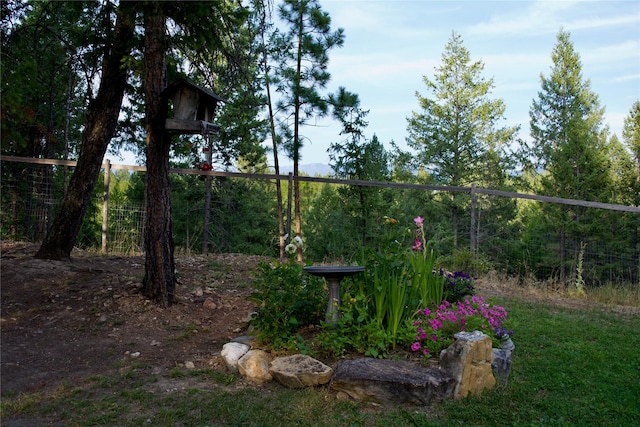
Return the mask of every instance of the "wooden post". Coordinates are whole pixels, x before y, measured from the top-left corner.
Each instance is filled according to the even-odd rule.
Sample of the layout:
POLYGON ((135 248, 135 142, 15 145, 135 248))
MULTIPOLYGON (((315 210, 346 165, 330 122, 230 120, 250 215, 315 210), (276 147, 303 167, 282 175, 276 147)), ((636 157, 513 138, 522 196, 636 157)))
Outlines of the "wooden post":
POLYGON ((293 173, 289 171, 288 178, 288 191, 287 214, 287 227, 286 234, 288 235, 288 239, 284 242, 287 244, 293 240, 291 234, 291 230, 292 220, 291 216, 292 202, 293 178, 293 173))
MULTIPOLYGON (((210 218, 211 200, 211 196, 212 176, 207 174, 205 182, 205 202, 203 224, 202 251, 204 255, 208 255, 208 247, 210 218)), ((207 154, 207 164, 212 165, 212 146, 211 139, 209 135, 205 134, 208 149, 207 154)))
POLYGON ((103 165, 104 171, 104 181, 103 198, 102 221, 102 243, 101 252, 106 255, 108 246, 108 214, 109 196, 110 178, 110 174, 111 166, 108 158, 103 165))

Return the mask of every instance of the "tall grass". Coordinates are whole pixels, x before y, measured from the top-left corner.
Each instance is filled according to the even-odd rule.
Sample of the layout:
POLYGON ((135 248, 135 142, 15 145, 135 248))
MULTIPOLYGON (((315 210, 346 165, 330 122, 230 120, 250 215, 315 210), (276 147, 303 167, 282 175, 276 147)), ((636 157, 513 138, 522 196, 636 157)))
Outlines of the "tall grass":
POLYGON ((366 403, 339 400, 328 387, 290 391, 273 382, 261 388, 242 383, 239 379, 212 371, 185 371, 184 375, 161 379, 148 375, 145 366, 134 365, 118 374, 91 378, 83 385, 61 387, 53 393, 2 394, 2 425, 120 425, 133 426, 164 425, 199 426, 427 426, 438 425, 483 426, 487 425, 566 426, 600 425, 619 426, 640 425, 640 316, 613 313, 604 306, 571 309, 544 302, 533 302, 523 298, 498 298, 495 302, 508 308, 516 347, 508 386, 460 401, 446 401, 431 407, 377 407, 366 403))

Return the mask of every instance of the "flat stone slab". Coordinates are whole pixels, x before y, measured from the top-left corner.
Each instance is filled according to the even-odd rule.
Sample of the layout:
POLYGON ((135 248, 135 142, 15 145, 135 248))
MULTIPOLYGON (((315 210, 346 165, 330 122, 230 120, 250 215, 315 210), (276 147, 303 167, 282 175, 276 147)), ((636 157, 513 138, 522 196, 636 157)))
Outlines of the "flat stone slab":
POLYGON ((446 372, 436 368, 427 368, 415 363, 406 361, 368 358, 342 361, 336 368, 330 384, 331 389, 343 392, 355 399, 372 401, 378 403, 411 403, 419 405, 425 405, 442 400, 451 396, 456 385, 453 377, 446 372))
POLYGON ((332 368, 309 356, 300 354, 295 355, 279 357, 272 361, 269 371, 273 378, 281 384, 290 388, 301 388, 314 386, 329 383, 333 372, 332 368))

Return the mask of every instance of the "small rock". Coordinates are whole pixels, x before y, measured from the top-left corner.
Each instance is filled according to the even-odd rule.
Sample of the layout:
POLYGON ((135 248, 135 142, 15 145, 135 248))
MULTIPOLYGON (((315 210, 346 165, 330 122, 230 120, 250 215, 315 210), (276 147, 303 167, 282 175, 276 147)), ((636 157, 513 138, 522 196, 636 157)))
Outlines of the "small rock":
POLYGON ((250 350, 250 346, 242 343, 235 342, 225 343, 220 354, 228 370, 233 373, 238 373, 238 360, 246 354, 250 350))
POLYGON ((203 305, 203 307, 208 309, 212 309, 212 310, 217 308, 217 305, 211 297, 207 297, 204 302, 203 305))
POLYGON ((150 344, 152 346, 159 346, 160 344, 161 343, 155 340, 152 340, 150 344))
POLYGON ((247 378, 247 379, 258 382, 266 382, 271 380, 272 376, 269 372, 269 356, 264 350, 250 350, 238 360, 238 369, 239 373, 247 378))
POLYGON ((508 383, 508 379, 510 374, 511 369, 512 357, 512 350, 499 349, 493 348, 493 355, 492 370, 497 382, 501 387, 505 387, 508 383))
POLYGON ((129 354, 131 358, 136 358, 140 356, 141 353, 139 352, 133 352, 129 354))
POLYGON ((249 335, 242 335, 244 336, 239 336, 232 339, 231 341, 234 342, 250 345, 250 344, 254 339, 254 337, 249 335))
POLYGON ((98 323, 105 323, 107 320, 107 315, 105 314, 101 314, 98 319, 98 323))
POLYGON ((200 287, 199 287, 194 290, 194 295, 198 297, 199 297, 203 296, 204 293, 202 288, 200 287))
POLYGON ((186 369, 195 369, 195 364, 191 361, 186 361, 185 364, 184 363, 186 369))

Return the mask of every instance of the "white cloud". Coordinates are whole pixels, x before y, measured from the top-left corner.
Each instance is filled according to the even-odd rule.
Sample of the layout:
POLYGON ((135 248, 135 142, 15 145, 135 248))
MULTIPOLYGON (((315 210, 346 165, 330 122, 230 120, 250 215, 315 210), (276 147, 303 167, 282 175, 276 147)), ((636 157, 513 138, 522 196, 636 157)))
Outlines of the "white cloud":
POLYGON ((636 66, 640 67, 640 40, 629 40, 622 43, 603 45, 580 54, 585 63, 590 62, 609 65, 613 62, 618 61, 623 61, 631 59, 635 59, 636 66))
POLYGON ((354 55, 350 54, 345 55, 334 53, 331 59, 330 68, 331 74, 339 75, 342 83, 343 80, 359 82, 377 86, 393 84, 395 79, 431 74, 435 65, 439 64, 439 60, 425 59, 412 59, 406 56, 398 55, 393 52, 378 52, 378 53, 354 55))
POLYGON ((640 81, 640 73, 638 74, 631 74, 619 76, 610 80, 614 83, 623 83, 629 81, 636 80, 640 81))
POLYGON ((601 6, 605 4, 609 6, 617 2, 598 3, 587 1, 550 1, 538 0, 525 9, 518 9, 513 12, 493 16, 488 22, 484 22, 471 26, 468 30, 470 34, 491 35, 507 35, 514 34, 521 35, 525 34, 529 36, 540 34, 556 33, 561 27, 568 31, 577 30, 589 30, 608 27, 618 27, 624 25, 636 24, 640 23, 640 17, 637 13, 623 14, 625 12, 618 12, 615 7, 609 9, 617 14, 605 16, 601 13, 589 13, 595 5, 601 6), (569 17, 578 14, 588 15, 577 18, 569 17))

